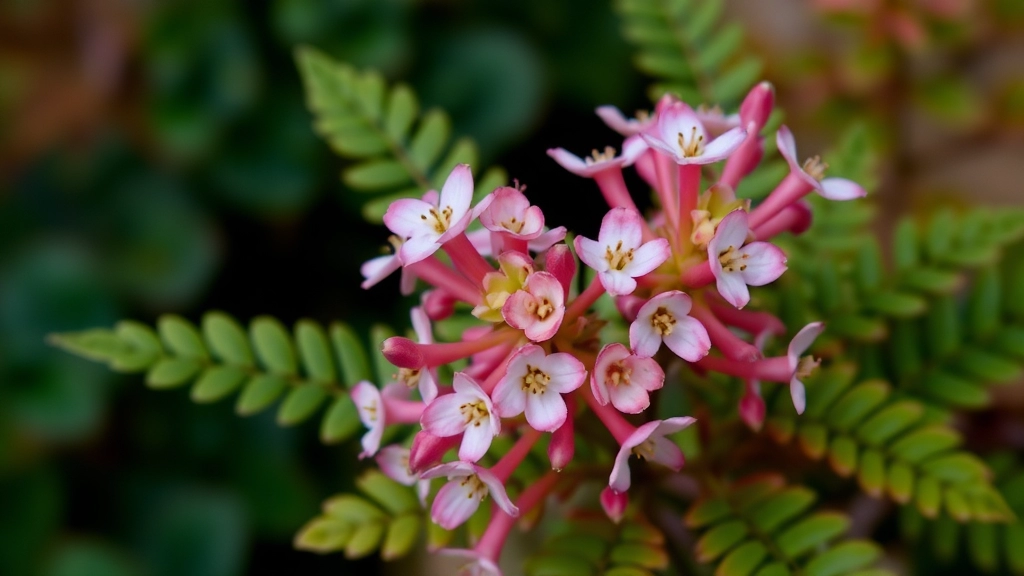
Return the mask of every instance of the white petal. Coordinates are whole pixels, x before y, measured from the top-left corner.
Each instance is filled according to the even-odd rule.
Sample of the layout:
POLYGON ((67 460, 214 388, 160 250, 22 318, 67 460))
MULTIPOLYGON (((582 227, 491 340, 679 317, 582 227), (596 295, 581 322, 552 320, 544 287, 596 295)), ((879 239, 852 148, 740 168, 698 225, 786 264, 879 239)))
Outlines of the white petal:
POLYGON ((559 393, 549 390, 542 394, 527 393, 525 413, 527 421, 534 429, 545 432, 552 432, 558 428, 565 422, 567 415, 567 406, 559 393))
POLYGON ((817 190, 820 195, 830 200, 839 201, 850 200, 866 196, 866 191, 858 184, 850 180, 842 178, 827 178, 822 180, 817 190))
POLYGON ((794 407, 798 414, 803 414, 806 407, 806 393, 804 385, 801 381, 794 377, 790 383, 790 392, 794 407))
POLYGON ((716 276, 716 285, 719 292, 725 300, 737 308, 743 308, 749 301, 749 291, 739 272, 727 272, 723 271, 716 276))
POLYGON ((651 323, 651 315, 638 315, 637 319, 630 325, 629 332, 630 346, 634 354, 638 356, 647 358, 655 355, 660 347, 662 342, 662 336, 654 328, 651 323))
POLYGON ((747 257, 744 261, 745 268, 738 272, 745 283, 752 286, 762 286, 774 281, 785 272, 787 259, 781 249, 767 242, 754 242, 742 248, 739 253, 747 257))
POLYGON ((702 159, 707 163, 716 162, 726 158, 734 152, 743 142, 746 138, 747 134, 743 128, 737 127, 726 132, 713 140, 706 146, 702 155, 702 159))
POLYGON ((466 427, 466 422, 460 411, 460 407, 467 398, 458 393, 442 395, 436 398, 426 406, 421 417, 421 426, 429 433, 435 436, 442 437, 454 436, 464 431, 466 427))
POLYGON ((607 271, 609 266, 608 262, 605 258, 605 246, 593 240, 578 235, 574 240, 576 251, 580 259, 588 266, 599 272, 607 271))
POLYGON ((510 372, 497 385, 492 393, 494 406, 497 413, 500 417, 507 418, 513 417, 522 413, 526 407, 526 393, 522 389, 519 379, 521 376, 518 372, 514 375, 510 372))
POLYGON ((484 422, 476 422, 466 427, 462 443, 460 447, 459 454, 460 460, 471 462, 476 462, 485 455, 491 444, 494 435, 491 426, 484 422))
POLYGON ((786 125, 781 125, 777 133, 776 140, 778 149, 780 153, 786 160, 793 172, 803 173, 803 171, 797 160, 797 152, 793 135, 786 125))
POLYGON ((637 284, 633 277, 632 277, 624 271, 610 271, 604 271, 599 273, 599 279, 606 291, 613 296, 621 296, 631 294, 636 288, 637 284))
POLYGON ((435 497, 431 512, 432 520, 444 529, 451 530, 461 525, 476 511, 480 504, 480 500, 472 495, 471 489, 472 483, 462 483, 458 481, 450 481, 443 486, 435 497))
POLYGON ((452 210, 451 222, 456 223, 468 214, 474 191, 472 171, 467 164, 459 164, 451 171, 442 188, 437 206, 442 210, 449 206, 452 210))
POLYGON ((618 207, 610 210, 603 218, 599 233, 598 242, 606 247, 615 247, 620 240, 624 250, 634 249, 640 246, 642 241, 642 232, 643 220, 637 211, 630 208, 618 207))
POLYGON ((634 277, 640 277, 656 269, 668 259, 671 255, 671 249, 668 240, 662 238, 658 238, 644 244, 634 252, 634 258, 624 267, 623 271, 634 277))
POLYGON ((686 316, 681 317, 676 316, 677 322, 671 334, 664 337, 665 344, 678 356, 689 362, 696 362, 708 354, 711 344, 709 336, 704 326, 697 319, 686 316))

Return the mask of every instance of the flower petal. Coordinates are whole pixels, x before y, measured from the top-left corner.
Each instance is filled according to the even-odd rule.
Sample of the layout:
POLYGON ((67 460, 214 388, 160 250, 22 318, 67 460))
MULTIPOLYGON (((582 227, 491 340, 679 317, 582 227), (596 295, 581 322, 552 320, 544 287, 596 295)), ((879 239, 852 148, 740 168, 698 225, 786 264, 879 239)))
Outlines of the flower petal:
POLYGON ((794 361, 798 361, 800 356, 807 350, 818 336, 824 331, 825 325, 823 322, 814 322, 807 325, 798 332, 791 341, 788 347, 787 354, 794 369, 796 365, 794 361))
POLYGON ((603 271, 599 273, 599 279, 602 285, 608 293, 614 296, 622 296, 631 294, 636 289, 637 283, 633 277, 623 271, 603 271))
POLYGON ((797 152, 794 138, 792 133, 787 126, 783 125, 777 130, 776 140, 778 149, 780 153, 786 160, 793 172, 803 172, 797 159, 797 152))
POLYGON ((716 287, 721 296, 728 302, 737 308, 743 308, 749 301, 749 290, 739 272, 723 272, 716 275, 716 287))
POLYGON ((662 342, 662 336, 659 332, 655 330, 651 323, 653 311, 649 315, 640 314, 638 315, 636 320, 630 325, 629 332, 630 347, 637 356, 646 358, 654 356, 660 347, 662 342))
POLYGON ((431 512, 431 517, 434 522, 447 530, 451 530, 461 525, 476 511, 480 504, 480 500, 473 495, 471 488, 472 483, 461 483, 457 481, 450 481, 443 486, 435 497, 431 512))
POLYGON ((561 166, 572 173, 582 177, 591 177, 600 169, 595 169, 594 165, 589 165, 581 158, 562 148, 547 149, 547 154, 551 157, 561 166))
POLYGON ((674 471, 679 471, 685 463, 684 456, 680 448, 674 443, 661 436, 651 437, 653 444, 653 453, 652 460, 674 471))
POLYGON ((406 486, 411 486, 419 480, 418 476, 410 473, 408 469, 410 450, 398 445, 390 445, 380 450, 375 459, 382 472, 390 478, 406 486))
POLYGON ((644 243, 644 244, 634 251, 633 260, 628 263, 622 271, 635 278, 646 274, 656 269, 668 259, 671 255, 671 250, 668 240, 660 238, 644 243))
POLYGON ((526 394, 522 389, 521 383, 518 379, 522 377, 519 372, 512 373, 511 368, 506 375, 496 386, 492 393, 492 397, 496 412, 500 417, 509 418, 519 415, 526 409, 526 394))
POLYGON ((707 355, 710 349, 711 343, 709 336, 704 326, 697 319, 687 316, 676 316, 676 324, 672 332, 663 338, 666 346, 681 358, 689 362, 696 362, 707 355))
POLYGON ((798 414, 803 414, 806 407, 806 393, 804 385, 801 381, 794 377, 790 383, 790 392, 794 407, 798 414))
POLYGON ((408 266, 417 263, 430 256, 440 248, 440 244, 437 243, 437 236, 427 235, 421 235, 412 238, 404 242, 399 250, 399 255, 404 266, 408 266))
POLYGON ((510 516, 515 517, 519 516, 519 510, 512 502, 507 495, 506 489, 501 481, 492 473, 488 469, 477 468, 477 474, 481 481, 487 486, 490 495, 501 510, 510 516))
POLYGON ((362 289, 367 289, 375 285, 400 268, 402 264, 397 255, 385 255, 368 260, 361 266, 360 271, 365 280, 361 284, 362 289))
POLYGON ((576 251, 580 259, 588 266, 599 272, 608 271, 609 265, 605 257, 605 247, 598 242, 578 235, 574 240, 576 251))
POLYGON ((460 460, 471 462, 476 462, 486 454, 491 444, 494 435, 491 427, 483 424, 482 422, 477 422, 466 427, 464 437, 458 453, 460 460))
POLYGON ((650 404, 649 392, 639 385, 631 383, 627 385, 608 386, 608 395, 613 406, 618 410, 625 413, 634 414, 639 414, 648 408, 650 404))
POLYGON ((631 447, 623 445, 617 453, 609 479, 609 487, 613 490, 620 493, 624 493, 629 490, 631 483, 631 477, 628 460, 631 455, 631 447))
POLYGON ((551 393, 527 393, 525 412, 527 421, 534 429, 544 432, 552 432, 558 428, 565 422, 567 415, 567 407, 560 394, 551 391, 551 393))
MULTIPOLYGON (((620 240, 624 250, 634 249, 640 246, 642 242, 642 232, 643 220, 636 210, 623 207, 616 207, 608 211, 603 218, 597 241, 605 247, 614 247, 620 240)), ((602 251, 601 258, 604 255, 602 251)))
POLYGON ((664 372, 659 363, 651 358, 643 358, 633 355, 631 355, 623 360, 624 365, 631 370, 630 379, 630 386, 637 386, 645 390, 650 391, 656 390, 662 388, 664 384, 665 376, 664 372))
POLYGON ((548 355, 540 362, 541 367, 551 378, 547 388, 561 394, 566 394, 579 388, 585 380, 587 372, 583 363, 570 354, 561 352, 548 355))
POLYGON ((425 431, 435 436, 442 437, 454 436, 466 430, 466 422, 459 409, 461 405, 465 400, 465 396, 456 393, 443 395, 436 398, 426 406, 421 417, 421 425, 425 431))
POLYGON ((443 210, 448 206, 452 210, 450 218, 452 223, 460 221, 468 213, 472 200, 474 189, 472 172, 468 164, 459 164, 451 171, 442 188, 438 202, 439 209, 443 210))
POLYGON ((394 233, 404 239, 417 236, 426 233, 433 233, 436 238, 436 233, 431 226, 425 223, 423 216, 429 216, 431 210, 434 206, 419 199, 403 198, 391 203, 383 218, 386 227, 394 233))
POLYGON ((826 199, 837 201, 841 201, 850 200, 866 196, 866 191, 858 184, 850 180, 842 178, 824 178, 817 189, 817 192, 826 199))
POLYGON ((729 130, 713 140, 706 146, 701 157, 702 163, 710 163, 719 161, 728 157, 743 143, 747 135, 746 130, 740 127, 736 127, 729 130))
POLYGON ((761 286, 772 282, 778 278, 785 272, 787 259, 783 251, 769 242, 755 242, 743 247, 739 252, 746 257, 744 261, 745 268, 741 269, 739 273, 745 283, 752 286, 761 286))
POLYGON ((737 209, 726 215, 720 222, 712 239, 708 244, 709 260, 717 260, 720 254, 730 248, 739 249, 746 241, 749 230, 749 222, 747 212, 741 209, 737 209))

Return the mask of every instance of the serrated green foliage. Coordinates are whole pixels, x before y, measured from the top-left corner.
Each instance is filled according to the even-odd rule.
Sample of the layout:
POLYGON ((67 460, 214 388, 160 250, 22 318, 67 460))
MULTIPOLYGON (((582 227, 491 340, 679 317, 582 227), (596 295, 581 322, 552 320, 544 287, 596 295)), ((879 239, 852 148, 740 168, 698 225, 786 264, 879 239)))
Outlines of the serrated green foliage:
POLYGON ((796 325, 817 318, 827 319, 827 338, 840 341, 852 360, 860 362, 863 375, 883 377, 903 390, 937 404, 973 410, 989 405, 989 385, 1018 380, 1024 373, 1024 317, 1013 309, 1024 294, 1024 279, 1011 257, 1024 237, 1024 212, 1012 209, 997 211, 976 209, 960 212, 939 209, 926 220, 905 219, 896 226, 891 253, 892 266, 887 266, 879 244, 858 213, 870 209, 857 203, 845 203, 838 213, 835 204, 815 203, 816 221, 814 230, 787 245, 791 272, 782 278, 774 301, 785 322, 796 325))
POLYGON ((344 494, 333 497, 324 502, 322 514, 309 521, 297 534, 294 541, 296 548, 324 554, 343 550, 347 558, 366 557, 379 549, 383 560, 392 560, 406 555, 418 540, 424 523, 425 516, 413 488, 399 484, 378 471, 371 469, 358 478, 356 483, 362 494, 344 494))
POLYGON ((684 518, 686 525, 697 532, 696 557, 699 562, 715 564, 715 576, 743 576, 753 574, 785 575, 794 574, 844 574, 872 566, 882 553, 875 543, 861 540, 836 541, 849 528, 850 520, 838 512, 812 511, 817 495, 807 487, 787 485, 784 478, 773 473, 747 477, 694 502, 684 518))
POLYGON ((658 80, 648 91, 653 101, 666 93, 673 93, 686 102, 718 104, 729 110, 736 107, 746 92, 760 77, 762 65, 759 59, 741 52, 744 37, 742 28, 736 24, 722 25, 721 20, 725 2, 721 0, 618 0, 615 6, 622 17, 624 37, 638 48, 634 63, 639 69, 658 80))
POLYGON ((668 558, 662 533, 637 514, 631 515, 617 525, 613 523, 600 511, 584 510, 572 510, 565 525, 543 544, 538 552, 527 559, 524 566, 527 576, 547 576, 577 574, 581 576, 600 575, 649 576, 668 567, 668 558))
POLYGON ((420 196, 429 189, 438 189, 454 166, 465 162, 475 169, 478 198, 506 182, 505 171, 497 167, 480 172, 477 148, 472 139, 464 138, 451 142, 451 123, 446 113, 436 109, 420 112, 417 98, 409 87, 401 84, 390 87, 376 71, 360 71, 347 64, 337 62, 309 46, 297 49, 296 59, 304 83, 308 106, 315 116, 314 128, 340 156, 356 162, 344 170, 341 178, 348 187, 364 196, 363 214, 370 222, 380 222, 389 204, 397 198, 420 196))
POLYGON ((235 410, 243 417, 260 412, 281 400, 276 420, 285 427, 304 422, 327 405, 321 425, 321 437, 325 443, 343 442, 361 428, 356 409, 348 395, 347 386, 368 377, 369 358, 363 346, 348 327, 340 323, 333 324, 329 336, 320 325, 310 320, 299 320, 292 335, 277 319, 266 316, 254 318, 247 333, 231 316, 221 312, 210 312, 203 316, 201 330, 186 319, 173 315, 165 315, 158 320, 156 331, 140 323, 129 321, 120 322, 113 330, 97 329, 50 336, 50 342, 72 353, 108 364, 112 369, 127 372, 146 372, 146 385, 158 389, 174 388, 192 383, 191 398, 200 403, 216 402, 240 390, 235 410))
POLYGON ((1013 454, 1000 453, 989 458, 988 462, 997 475, 994 485, 1006 496, 1008 506, 1016 517, 1012 522, 1004 524, 993 524, 974 521, 962 524, 949 515, 944 514, 932 522, 910 507, 904 509, 900 517, 902 531, 906 539, 926 549, 928 555, 946 563, 963 556, 960 552, 966 548, 966 554, 977 567, 986 572, 995 572, 1001 568, 1013 574, 1024 574, 1024 525, 1020 520, 1024 515, 1024 467, 1013 454))
POLYGON ((896 395, 886 382, 879 380, 856 381, 855 368, 848 364, 838 364, 819 373, 807 384, 807 408, 803 415, 795 415, 788 393, 777 394, 766 424, 767 433, 781 443, 789 443, 795 436, 802 451, 812 459, 826 458, 834 471, 844 477, 855 476, 861 488, 874 497, 886 495, 901 504, 914 503, 923 515, 934 517, 942 508, 961 521, 1003 522, 1013 517, 999 492, 990 483, 991 474, 986 466, 974 455, 959 449, 960 435, 944 424, 932 421, 921 402, 896 395), (813 445, 804 439, 809 435, 817 439, 813 445))

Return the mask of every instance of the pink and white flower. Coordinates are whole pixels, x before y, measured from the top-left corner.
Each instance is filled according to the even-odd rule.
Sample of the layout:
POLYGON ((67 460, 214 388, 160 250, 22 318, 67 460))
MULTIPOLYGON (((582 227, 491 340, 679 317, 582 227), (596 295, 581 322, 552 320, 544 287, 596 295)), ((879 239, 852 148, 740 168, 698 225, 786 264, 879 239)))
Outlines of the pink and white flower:
POLYGON ((792 173, 798 177, 820 195, 830 200, 842 201, 855 199, 866 196, 866 192, 859 184, 844 178, 824 178, 824 173, 828 166, 817 156, 810 158, 801 166, 798 162, 795 142, 792 132, 784 125, 779 128, 776 137, 778 149, 789 165, 792 173))
POLYGON ((639 213, 631 209, 619 207, 611 210, 604 216, 597 241, 580 236, 575 238, 575 247, 581 260, 599 273, 599 278, 606 291, 614 296, 628 295, 634 291, 637 284, 635 278, 643 276, 654 270, 668 259, 671 253, 668 240, 660 238, 643 243, 642 238, 643 221, 639 213))
POLYGON ((451 530, 465 522, 477 509, 482 501, 490 495, 501 509, 510 516, 518 516, 519 510, 508 497, 502 482, 490 471, 469 462, 459 461, 442 464, 424 472, 420 478, 427 480, 444 476, 449 480, 439 491, 435 497, 431 511, 431 519, 444 529, 451 530))
POLYGON ((741 127, 734 127, 712 140, 697 115, 690 106, 682 102, 676 101, 659 109, 656 123, 640 134, 649 146, 667 155, 680 165, 713 163, 725 159, 742 144, 747 132, 741 127))
MULTIPOLYGON (((409 388, 418 388, 423 402, 428 403, 433 401, 438 392, 436 370, 431 368, 423 367, 421 368, 399 368, 398 372, 393 376, 393 382, 409 388)), ((417 306, 411 309, 411 322, 420 344, 430 344, 434 342, 429 318, 422 307, 417 306)))
POLYGON ((635 354, 641 357, 653 357, 663 342, 678 356, 690 362, 695 362, 707 355, 711 342, 707 331, 698 320, 689 316, 692 305, 690 297, 681 291, 673 290, 656 295, 641 307, 634 322, 630 326, 629 332, 631 348, 635 354))
POLYGON ((648 148, 647 144, 640 138, 635 135, 624 140, 622 154, 616 154, 616 150, 608 145, 603 151, 593 150, 590 156, 581 158, 562 148, 549 149, 546 153, 565 169, 579 176, 592 178, 604 171, 611 169, 619 169, 632 165, 648 148))
POLYGON ((605 346, 598 354, 591 379, 591 389, 596 400, 602 405, 610 403, 621 412, 636 414, 645 411, 650 404, 649 392, 663 387, 665 376, 659 364, 651 358, 634 355, 622 344, 614 343, 605 346))
POLYGON ((389 445, 378 452, 374 459, 383 473, 393 480, 407 486, 417 485, 417 493, 421 504, 425 504, 430 488, 430 481, 420 479, 418 475, 412 473, 409 468, 411 450, 398 445, 389 445))
POLYGON ((404 240, 398 254, 404 266, 408 266, 424 259, 433 254, 442 244, 464 232, 471 219, 470 205, 473 193, 473 178, 469 165, 461 164, 453 169, 446 181, 436 202, 431 202, 432 196, 424 196, 429 200, 401 199, 392 203, 384 216, 384 223, 390 230, 404 240))
POLYGON ((711 270, 717 282, 717 288, 723 298, 737 308, 743 308, 749 301, 749 291, 747 286, 761 286, 776 280, 786 269, 786 257, 780 249, 767 242, 755 242, 745 245, 749 232, 747 212, 740 210, 735 210, 723 218, 708 246, 708 257, 711 270))
POLYGON ((674 443, 665 438, 666 435, 676 433, 693 424, 696 420, 691 417, 676 417, 663 420, 657 420, 645 423, 639 427, 622 443, 613 465, 609 480, 609 486, 613 491, 621 493, 626 492, 632 484, 628 462, 630 456, 634 454, 643 459, 656 462, 674 471, 680 470, 684 464, 684 456, 680 448, 674 443))
POLYGON ((402 386, 392 385, 386 386, 382 391, 368 381, 361 381, 352 387, 350 395, 361 421, 369 430, 361 439, 363 450, 359 458, 371 456, 377 453, 387 423, 408 423, 418 420, 423 410, 423 403, 404 399, 406 391, 402 386))
POLYGON ((539 207, 531 205, 526 197, 520 190, 510 187, 500 187, 491 194, 492 198, 489 204, 480 214, 479 218, 482 225, 491 232, 498 233, 522 240, 531 240, 536 238, 544 232, 544 215, 539 207))
POLYGON ((535 345, 526 345, 519 349, 511 358, 505 375, 493 390, 493 401, 498 414, 502 417, 513 417, 525 412, 527 422, 536 430, 550 432, 556 430, 567 420, 567 409, 565 401, 561 395, 570 393, 582 385, 586 377, 586 370, 581 362, 568 353, 557 353, 546 355, 543 348, 535 345))
MULTIPOLYGON (((563 225, 543 232, 535 238, 528 241, 527 245, 529 252, 539 253, 543 252, 552 246, 560 242, 565 238, 567 231, 563 225)), ((490 231, 486 229, 479 229, 465 233, 474 249, 482 256, 491 256, 500 252, 500 246, 497 251, 491 237, 495 235, 490 231)))
POLYGON ((802 414, 806 407, 806 394, 805 387, 801 379, 809 376, 821 362, 811 356, 803 356, 804 352, 808 349, 817 337, 823 332, 825 327, 823 322, 814 322, 806 326, 797 333, 789 344, 786 357, 788 370, 791 375, 789 380, 791 398, 798 414, 802 414))
POLYGON ((535 342, 549 340, 558 330, 565 312, 564 292, 561 284, 555 276, 547 272, 542 271, 529 274, 522 288, 507 298, 501 310, 502 316, 510 326, 523 330, 526 337, 535 342))
POLYGON ((639 111, 636 118, 628 119, 617 107, 610 105, 605 105, 597 108, 596 113, 605 123, 608 127, 624 136, 632 136, 638 134, 646 129, 653 124, 655 120, 654 116, 644 111, 639 111))
POLYGON ((376 257, 363 263, 360 269, 361 275, 365 278, 360 287, 367 289, 379 283, 395 271, 402 267, 400 285, 400 290, 403 295, 409 295, 414 291, 416 283, 416 276, 407 269, 403 268, 399 254, 403 241, 398 237, 393 235, 388 239, 394 250, 393 254, 376 257))
POLYGON ((463 373, 459 372, 454 375, 453 384, 454 392, 438 397, 426 407, 422 414, 421 425, 429 434, 440 437, 449 437, 464 433, 463 439, 459 452, 459 459, 469 462, 476 462, 487 452, 494 436, 500 432, 501 426, 500 419, 496 413, 490 398, 475 380, 463 373))

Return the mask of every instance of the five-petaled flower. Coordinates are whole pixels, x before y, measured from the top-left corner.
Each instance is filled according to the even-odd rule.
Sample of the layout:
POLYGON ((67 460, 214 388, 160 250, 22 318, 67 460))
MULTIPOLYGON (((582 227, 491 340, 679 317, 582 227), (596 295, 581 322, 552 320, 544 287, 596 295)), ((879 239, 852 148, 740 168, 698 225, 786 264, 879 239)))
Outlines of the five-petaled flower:
POLYGON ((457 461, 440 465, 424 472, 420 478, 427 480, 444 476, 449 480, 439 491, 435 497, 431 511, 431 519, 444 529, 451 530, 465 522, 477 509, 489 494, 503 511, 511 516, 518 516, 519 510, 508 497, 502 482, 489 470, 468 462, 457 461))
POLYGON ((555 276, 545 271, 531 273, 527 278, 522 288, 507 298, 502 307, 502 316, 510 326, 523 330, 526 337, 535 342, 549 340, 558 330, 565 312, 564 300, 565 296, 562 285, 555 276))
POLYGON ((817 155, 808 159, 801 165, 798 161, 797 152, 794 138, 791 131, 784 125, 779 128, 776 139, 779 152, 785 158, 791 169, 791 173, 797 175, 805 184, 809 186, 820 195, 830 200, 841 201, 855 199, 865 196, 866 192, 861 186, 850 180, 842 178, 825 178, 824 174, 828 167, 817 155))
POLYGON ((641 133, 642 138, 653 148, 666 154, 678 164, 707 164, 717 162, 724 159, 741 145, 746 136, 746 131, 741 127, 732 128, 712 140, 698 116, 688 104, 677 101, 659 108, 656 122, 641 133))
POLYGON ((689 316, 692 305, 691 297, 680 291, 673 290, 656 295, 641 307, 629 329, 630 345, 635 354, 642 357, 652 357, 658 350, 662 342, 678 356, 690 362, 695 362, 707 355, 711 345, 711 341, 705 328, 698 320, 689 316))
POLYGON ((426 200, 408 198, 395 201, 389 207, 384 217, 384 224, 404 241, 397 252, 403 265, 408 266, 429 257, 444 243, 464 232, 470 221, 472 215, 470 208, 473 192, 473 179, 469 165, 461 164, 452 169, 435 203, 432 196, 425 196, 426 200))
POLYGON ((568 394, 581 386, 586 376, 584 365, 569 353, 545 354, 543 348, 535 345, 526 345, 518 350, 510 360, 505 375, 493 391, 494 406, 501 417, 513 417, 525 412, 527 422, 536 430, 550 432, 560 427, 567 419, 567 409, 562 394, 568 394))
POLYGON ((747 213, 742 210, 735 210, 722 219, 714 236, 708 244, 708 256, 711 270, 717 282, 717 288, 722 297, 737 308, 742 308, 750 301, 748 286, 761 286, 776 280, 786 269, 786 257, 780 249, 767 242, 758 242, 746 243, 749 231, 747 213))
POLYGON ((622 344, 613 343, 604 347, 598 354, 591 379, 591 387, 595 398, 603 405, 610 403, 621 412, 636 414, 644 411, 650 405, 649 392, 663 387, 665 376, 661 367, 654 359, 633 354, 622 344))
POLYGON ((671 253, 668 241, 664 237, 642 243, 642 229, 645 225, 640 215, 635 210, 619 207, 611 210, 604 216, 597 241, 580 236, 575 238, 575 247, 581 260, 599 273, 600 282, 608 293, 618 296, 631 294, 636 288, 637 284, 635 278, 648 274, 667 260, 671 253))
POLYGON ((464 433, 458 457, 465 462, 476 462, 486 453, 494 436, 500 432, 501 423, 489 396, 484 392, 476 381, 462 372, 454 374, 453 385, 454 393, 439 396, 427 406, 422 415, 421 422, 423 429, 434 436, 449 437, 464 433))

